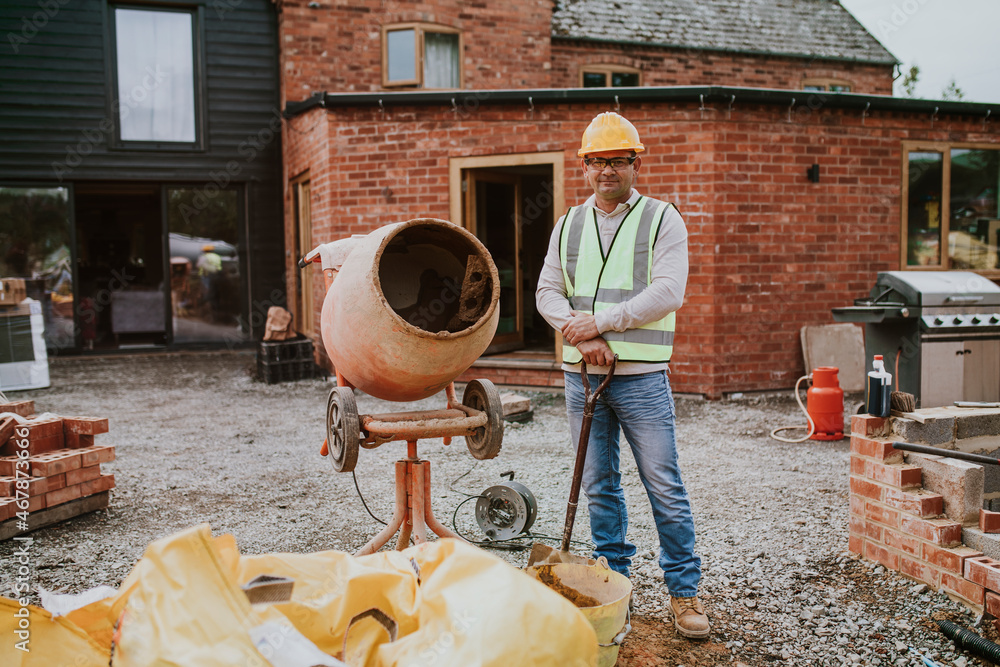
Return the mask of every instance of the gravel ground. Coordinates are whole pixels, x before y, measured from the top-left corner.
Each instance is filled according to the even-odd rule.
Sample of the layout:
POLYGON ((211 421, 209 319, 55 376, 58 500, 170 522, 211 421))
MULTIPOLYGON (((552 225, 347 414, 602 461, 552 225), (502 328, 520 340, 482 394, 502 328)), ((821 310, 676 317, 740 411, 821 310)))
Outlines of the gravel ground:
MULTIPOLYGON (((967 666, 984 664, 957 650, 928 619, 945 617, 969 628, 977 621, 962 606, 899 575, 849 556, 847 544, 849 441, 783 444, 767 437, 772 427, 804 421, 789 392, 720 402, 677 397, 679 453, 695 516, 699 552, 704 560, 703 597, 714 626, 709 641, 691 642, 677 637, 670 621, 668 598, 655 562, 656 538, 648 503, 629 454, 624 455, 625 490, 631 512, 630 538, 640 547, 632 577, 636 592, 635 628, 624 645, 618 665, 921 665, 911 646, 943 665, 967 666)), ((233 533, 243 553, 337 549, 353 552, 377 532, 378 525, 364 511, 350 474, 339 474, 317 453, 324 437, 325 402, 332 384, 321 379, 269 386, 251 379, 252 355, 227 353, 178 354, 53 360, 51 389, 16 393, 16 398, 34 398, 39 411, 111 417, 111 431, 97 440, 117 445, 117 460, 104 468, 117 476, 111 508, 33 533, 34 584, 49 590, 75 593, 100 584, 119 585, 150 541, 203 521, 217 533, 233 533)), ((501 473, 510 469, 538 498, 539 514, 534 533, 560 535, 573 462, 561 392, 526 392, 534 402, 534 421, 508 425, 502 452, 495 460, 475 462, 460 439, 446 448, 440 440, 421 440, 419 453, 433 463, 435 513, 447 526, 460 500, 499 482, 501 473)), ((392 514, 393 462, 405 454, 403 442, 361 452, 356 477, 372 511, 385 520, 392 514)), ((360 413, 442 408, 443 396, 404 406, 358 395, 360 413)), ((13 542, 0 543, 0 586, 10 594, 13 542)), ((469 502, 458 511, 457 527, 468 536, 480 537, 469 502)), ((574 536, 584 541, 590 533, 585 505, 581 505, 574 536)), ((503 559, 522 567, 525 551, 492 551, 503 559)), ((984 623, 979 632, 995 640, 992 624, 984 623)))

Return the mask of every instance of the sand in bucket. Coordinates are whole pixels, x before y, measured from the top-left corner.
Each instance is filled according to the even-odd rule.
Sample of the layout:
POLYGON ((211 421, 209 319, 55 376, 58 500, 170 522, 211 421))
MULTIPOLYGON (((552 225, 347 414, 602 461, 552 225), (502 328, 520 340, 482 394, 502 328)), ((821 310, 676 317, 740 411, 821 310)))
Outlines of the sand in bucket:
POLYGON ((595 631, 599 645, 598 667, 612 667, 617 661, 620 644, 631 627, 626 627, 628 604, 632 589, 632 585, 628 578, 612 570, 598 565, 592 566, 576 564, 559 563, 534 566, 527 568, 526 572, 576 605, 586 617, 595 631))

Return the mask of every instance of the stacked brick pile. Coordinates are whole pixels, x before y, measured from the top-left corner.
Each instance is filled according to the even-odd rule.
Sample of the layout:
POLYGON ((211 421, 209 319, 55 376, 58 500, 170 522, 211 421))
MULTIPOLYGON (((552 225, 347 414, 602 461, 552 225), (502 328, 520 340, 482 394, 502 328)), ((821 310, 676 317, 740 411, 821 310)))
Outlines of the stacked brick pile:
POLYGON ((32 400, 0 404, 0 413, 11 412, 30 419, 26 424, 19 424, 12 418, 0 419, 0 526, 5 521, 14 520, 18 512, 24 511, 15 502, 27 493, 28 513, 34 513, 107 491, 114 487, 114 474, 103 474, 99 464, 115 460, 114 445, 95 445, 95 436, 109 432, 108 419, 89 417, 56 417, 45 419, 33 419, 35 408, 32 400), (17 468, 18 452, 28 451, 28 467, 17 468), (27 489, 18 490, 18 482, 27 483, 27 489))

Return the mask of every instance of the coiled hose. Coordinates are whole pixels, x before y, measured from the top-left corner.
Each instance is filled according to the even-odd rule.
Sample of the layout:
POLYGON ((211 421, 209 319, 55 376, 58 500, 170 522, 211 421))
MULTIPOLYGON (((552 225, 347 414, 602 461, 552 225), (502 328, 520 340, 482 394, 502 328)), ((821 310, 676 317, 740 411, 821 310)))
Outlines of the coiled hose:
POLYGON ((777 435, 782 431, 803 428, 799 426, 787 426, 777 428, 771 431, 770 437, 781 442, 792 443, 796 443, 803 442, 811 437, 815 432, 815 424, 811 416, 803 404, 799 395, 799 386, 804 380, 811 379, 812 375, 804 375, 795 383, 794 395, 799 407, 806 416, 808 425, 807 430, 809 431, 802 437, 797 439, 787 438, 777 435))
POLYGON ((969 651, 978 657, 994 663, 1000 663, 1000 645, 983 638, 977 634, 950 621, 938 619, 937 624, 943 633, 948 637, 959 647, 969 651))

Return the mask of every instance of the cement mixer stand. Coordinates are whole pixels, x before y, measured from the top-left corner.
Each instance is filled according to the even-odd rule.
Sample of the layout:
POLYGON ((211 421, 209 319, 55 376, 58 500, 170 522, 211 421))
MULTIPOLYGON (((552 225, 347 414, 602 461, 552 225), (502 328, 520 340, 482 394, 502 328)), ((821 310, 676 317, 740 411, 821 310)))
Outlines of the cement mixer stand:
POLYGON ((494 384, 487 380, 474 380, 469 382, 464 392, 462 402, 458 401, 453 382, 446 387, 447 407, 441 410, 359 415, 353 389, 338 373, 338 386, 332 390, 328 401, 327 420, 327 437, 322 453, 331 457, 335 469, 339 472, 352 472, 356 465, 360 448, 373 449, 391 441, 406 441, 407 457, 396 461, 395 509, 392 518, 385 527, 355 554, 360 556, 374 553, 389 542, 393 535, 399 532, 396 549, 408 548, 411 537, 416 544, 427 542, 427 528, 440 537, 462 538, 439 522, 433 514, 430 496, 431 483, 430 462, 419 458, 417 452, 417 438, 442 437, 447 446, 454 436, 464 436, 472 457, 482 460, 494 458, 499 452, 502 443, 504 423, 502 401, 494 384))

